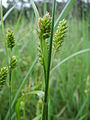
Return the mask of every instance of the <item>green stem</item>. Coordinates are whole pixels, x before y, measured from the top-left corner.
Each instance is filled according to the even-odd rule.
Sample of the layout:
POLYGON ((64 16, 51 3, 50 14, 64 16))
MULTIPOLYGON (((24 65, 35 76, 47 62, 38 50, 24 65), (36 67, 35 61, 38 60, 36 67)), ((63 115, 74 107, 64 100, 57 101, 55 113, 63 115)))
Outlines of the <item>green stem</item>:
POLYGON ((26 120, 25 108, 24 110, 23 108, 23 116, 24 120, 26 120))
POLYGON ((3 19, 3 11, 2 4, 2 0, 1 1, 1 21, 3 34, 5 41, 5 50, 7 58, 7 64, 8 62, 8 56, 7 45, 5 33, 5 29, 3 19))
POLYGON ((11 120, 11 75, 12 71, 11 73, 11 67, 9 67, 9 88, 10 86, 9 93, 9 101, 10 113, 10 118, 9 119, 11 120))
POLYGON ((1 1, 1 21, 3 34, 3 36, 5 32, 3 20, 3 11, 2 4, 2 0, 1 1))
POLYGON ((43 111, 42 120, 48 120, 48 94, 49 86, 49 82, 50 68, 51 61, 52 47, 53 34, 54 30, 54 24, 55 10, 55 6, 56 0, 53 0, 53 10, 52 23, 51 34, 50 41, 49 52, 48 61, 47 74, 46 79, 45 92, 44 102, 43 111))
MULTIPOLYGON (((46 69, 45 65, 44 56, 43 57, 43 68, 44 72, 45 84, 46 82, 46 69)), ((42 52, 43 56, 44 54, 42 43, 43 39, 41 37, 40 44, 42 52)))

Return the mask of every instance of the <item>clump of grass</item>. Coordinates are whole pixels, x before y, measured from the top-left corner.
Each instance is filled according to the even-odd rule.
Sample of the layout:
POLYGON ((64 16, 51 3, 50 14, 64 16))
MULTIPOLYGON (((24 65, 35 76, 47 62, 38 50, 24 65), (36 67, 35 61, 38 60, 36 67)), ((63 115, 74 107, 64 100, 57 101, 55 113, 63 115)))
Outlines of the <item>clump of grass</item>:
POLYGON ((42 65, 43 65, 44 72, 45 86, 45 93, 43 107, 42 120, 48 120, 48 107, 49 95, 48 90, 49 92, 49 83, 50 67, 51 62, 52 50, 52 45, 53 47, 57 52, 60 47, 61 47, 62 43, 64 40, 65 35, 67 27, 66 20, 64 20, 60 21, 59 25, 55 34, 55 36, 54 33, 54 25, 55 9, 55 4, 56 0, 53 0, 53 6, 52 21, 50 16, 49 13, 44 16, 44 17, 39 19, 38 31, 39 43, 39 49, 38 47, 39 53, 39 60, 41 64, 42 65), (50 37, 50 42, 48 38, 50 37), (53 41, 53 36, 54 36, 54 40, 53 41))
POLYGON ((10 54, 9 59, 10 59, 9 64, 9 85, 10 89, 9 94, 10 92, 9 97, 10 112, 10 120, 11 120, 11 107, 12 93, 12 72, 14 68, 15 68, 17 64, 17 60, 16 56, 11 56, 12 51, 15 45, 15 40, 13 32, 12 33, 11 29, 8 29, 7 34, 7 38, 6 36, 7 42, 7 48, 11 49, 10 50, 10 54))

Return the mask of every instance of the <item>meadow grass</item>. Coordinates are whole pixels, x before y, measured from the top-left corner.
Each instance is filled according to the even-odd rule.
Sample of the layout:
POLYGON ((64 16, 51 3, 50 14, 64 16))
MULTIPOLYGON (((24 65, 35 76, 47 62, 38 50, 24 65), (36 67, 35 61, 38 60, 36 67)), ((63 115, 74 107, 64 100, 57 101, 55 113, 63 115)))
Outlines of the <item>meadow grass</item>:
MULTIPOLYGON (((55 71, 51 74, 50 89, 51 104, 52 108, 50 110, 53 112, 50 113, 52 117, 57 117, 58 120, 60 117, 58 112, 59 111, 65 107, 65 111, 61 114, 61 117, 63 116, 64 118, 60 118, 62 119, 66 118, 68 119, 72 118, 73 120, 76 116, 87 98, 85 94, 86 84, 87 79, 90 79, 90 56, 88 52, 81 55, 77 56, 70 60, 65 63, 55 71), (55 109, 53 110, 53 106, 55 109)), ((18 58, 18 68, 16 68, 12 83, 13 90, 12 93, 12 97, 14 97, 17 90, 28 69, 29 69, 29 65, 31 65, 36 55, 37 37, 35 39, 34 35, 35 33, 34 29, 35 27, 32 28, 33 25, 30 23, 26 24, 24 19, 20 25, 16 34, 16 38, 17 42, 16 51, 14 51, 18 58), (23 37, 23 33, 27 33, 24 35, 23 37)), ((77 21, 77 20, 72 18, 72 19, 68 21, 68 26, 69 26, 68 30, 68 34, 66 40, 66 41, 61 49, 60 53, 55 57, 54 61, 54 65, 55 65, 60 61, 72 54, 84 48, 89 48, 90 42, 89 40, 90 36, 89 37, 87 26, 83 24, 83 21, 77 21), (85 42, 83 39, 83 29, 86 29, 84 35, 85 33, 85 42), (85 47, 82 45, 85 44, 85 47), (82 30, 83 25, 84 27, 82 30)), ((5 109, 8 109, 8 96, 8 92, 7 87, 2 90, 3 97, 0 98, 0 103, 4 102, 1 106, 0 113, 4 115, 5 113, 5 109)), ((32 83, 34 86, 37 85, 41 73, 40 66, 38 69, 38 64, 37 64, 27 82, 27 84, 30 78, 31 78, 32 83)), ((6 63, 5 54, 4 43, 2 34, 0 34, 1 39, 0 40, 0 61, 1 65, 6 63)), ((86 119, 88 115, 87 109, 88 105, 86 102, 85 106, 79 116, 78 119, 84 114, 86 114, 86 119)), ((31 103, 29 104, 35 105, 34 101, 31 97, 31 103)), ((13 26, 7 24, 8 27, 12 27, 13 29, 13 26)), ((32 113, 34 109, 31 111, 30 109, 30 113, 32 113)), ((84 21, 85 23, 88 21, 84 21)), ((27 111, 28 107, 26 110, 27 111)))
MULTIPOLYGON (((90 98, 90 94, 88 92, 88 97, 85 92, 87 88, 87 83, 88 79, 90 82, 90 52, 86 52, 84 53, 76 56, 64 63, 56 69, 50 74, 50 91, 49 112, 49 120, 86 120, 90 119, 89 108, 90 103, 89 102, 90 98)), ((27 73, 28 70, 33 63, 34 60, 37 54, 37 37, 35 29, 36 29, 36 26, 33 20, 33 18, 31 22, 26 22, 28 21, 24 18, 23 18, 18 25, 15 35, 16 40, 16 44, 15 49, 12 54, 16 54, 18 61, 18 65, 16 69, 15 70, 15 74, 12 75, 12 88, 13 86, 12 95, 12 99, 13 99, 22 81, 27 73)), ((66 36, 64 45, 62 46, 60 51, 55 57, 53 60, 53 66, 52 68, 58 64, 61 61, 72 54, 79 51, 83 49, 90 48, 90 38, 89 31, 90 33, 89 22, 90 18, 88 16, 86 21, 84 18, 82 20, 76 19, 76 17, 72 18, 72 17, 67 19, 68 23, 68 31, 67 36, 66 36)), ((22 89, 22 94, 26 89, 26 93, 29 85, 30 86, 29 91, 29 92, 35 90, 33 89, 40 90, 44 88, 39 84, 41 83, 44 84, 44 80, 40 65, 37 63, 31 73, 27 80, 23 90, 22 89), (40 85, 40 86, 39 87, 36 85, 40 85)), ((29 97, 28 95, 26 100, 25 98, 25 106, 26 118, 27 120, 31 119, 32 120, 36 115, 36 104, 39 98, 34 95, 30 95, 29 97)), ((9 97, 9 90, 7 86, 5 86, 0 93, 0 112, 1 120, 6 114, 8 109, 9 97)), ((3 36, 1 26, 0 29, 0 66, 6 65, 7 61, 7 59, 5 53, 4 38, 3 36)), ((7 22, 5 26, 5 30, 6 32, 8 27, 13 29, 14 31, 15 25, 7 22)), ((15 111, 15 105, 12 110, 15 116, 16 116, 15 111)), ((21 116, 23 116, 22 113, 21 111, 21 116)))

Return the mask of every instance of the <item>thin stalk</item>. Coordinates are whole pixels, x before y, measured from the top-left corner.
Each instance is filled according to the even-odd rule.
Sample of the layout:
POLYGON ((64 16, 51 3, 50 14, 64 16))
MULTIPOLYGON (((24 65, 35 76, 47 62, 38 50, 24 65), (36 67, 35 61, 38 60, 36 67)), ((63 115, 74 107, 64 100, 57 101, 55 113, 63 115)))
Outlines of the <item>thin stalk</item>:
MULTIPOLYGON (((38 58, 39 57, 36 57, 32 65, 29 69, 27 73, 20 86, 17 91, 13 100, 11 104, 11 109, 12 109, 16 101, 22 90, 25 84, 28 77, 32 71, 33 68, 37 62, 38 58)), ((4 119, 4 120, 8 120, 8 118, 10 114, 10 108, 9 108, 7 113, 4 119)))
POLYGON ((50 41, 49 52, 48 61, 47 74, 46 79, 45 90, 44 103, 43 112, 42 116, 42 120, 48 120, 48 94, 49 86, 49 82, 50 68, 51 61, 52 47, 53 34, 54 30, 54 25, 55 11, 55 6, 56 0, 53 0, 53 11, 52 16, 53 14, 52 19, 52 23, 51 34, 50 41))
POLYGON ((3 20, 3 11, 2 4, 2 0, 1 1, 1 17, 2 29, 4 35, 5 32, 3 20))
MULTIPOLYGON (((11 77, 12 73, 11 65, 9 65, 9 102, 10 112, 10 116, 9 120, 11 120, 11 108, 12 96, 12 78, 11 80, 12 75, 11 77)), ((11 54, 12 50, 11 48, 10 55, 10 61, 11 59, 11 54)))
POLYGON ((24 120, 26 120, 25 108, 24 110, 23 108, 23 116, 24 120))
POLYGON ((9 93, 9 101, 10 113, 10 118, 9 119, 11 120, 11 73, 12 75, 11 69, 11 65, 9 68, 9 88, 10 86, 9 93))
POLYGON ((7 64, 8 62, 8 55, 7 46, 5 33, 5 29, 3 19, 3 11, 2 4, 2 0, 1 1, 1 18, 2 30, 5 41, 5 50, 7 58, 7 64))
MULTIPOLYGON (((43 64, 43 68, 44 72, 45 84, 46 82, 46 71, 45 64, 43 64)), ((42 51, 43 52, 42 42, 42 38, 40 41, 40 43, 42 51)), ((45 63, 44 60, 43 58, 43 63, 45 63)))

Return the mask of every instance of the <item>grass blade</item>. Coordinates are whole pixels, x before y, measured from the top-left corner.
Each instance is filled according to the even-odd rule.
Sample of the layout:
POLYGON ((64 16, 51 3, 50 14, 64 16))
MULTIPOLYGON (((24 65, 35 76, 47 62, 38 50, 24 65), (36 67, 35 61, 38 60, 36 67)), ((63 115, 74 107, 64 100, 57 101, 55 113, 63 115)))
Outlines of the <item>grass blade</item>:
POLYGON ((18 19, 14 29, 14 33, 15 35, 17 31, 20 24, 20 22, 22 18, 22 10, 21 12, 18 19))
POLYGON ((56 21, 55 26, 54 24, 55 29, 56 29, 58 25, 60 20, 61 20, 67 16, 71 9, 74 4, 75 0, 69 0, 68 2, 60 14, 56 21))
POLYGON ((2 0, 1 1, 1 18, 0 25, 2 25, 2 26, 3 36, 5 32, 4 26, 3 15, 3 14, 2 1, 2 0))
POLYGON ((87 97, 80 109, 75 119, 76 120, 79 118, 86 105, 88 100, 88 97, 87 97))
MULTIPOLYGON (((9 9, 3 17, 3 21, 5 21, 8 16, 12 11, 15 7, 15 5, 9 9)), ((2 20, 0 21, 0 25, 3 23, 1 22, 2 20)), ((2 8, 2 7, 1 6, 1 8, 2 8)))
POLYGON ((32 120, 40 120, 41 116, 41 114, 39 115, 32 120))
POLYGON ((33 0, 31 0, 32 8, 33 6, 34 12, 37 20, 38 22, 39 17, 39 13, 35 4, 33 0))
POLYGON ((3 34, 5 42, 5 49, 7 60, 7 65, 8 63, 8 54, 7 47, 7 43, 5 34, 5 30, 3 18, 3 11, 2 4, 2 0, 1 1, 1 22, 3 34))
POLYGON ((90 48, 87 49, 85 49, 77 52, 75 53, 74 53, 63 60, 58 63, 53 69, 52 67, 51 73, 59 67, 61 66, 59 65, 61 65, 72 58, 78 55, 80 55, 86 52, 90 52, 90 48))

